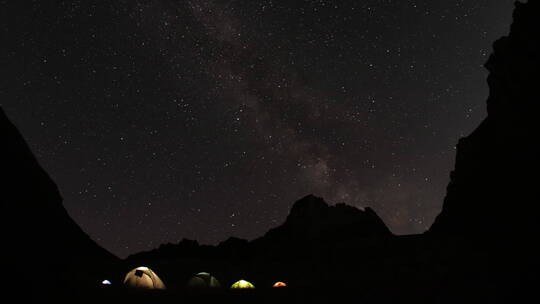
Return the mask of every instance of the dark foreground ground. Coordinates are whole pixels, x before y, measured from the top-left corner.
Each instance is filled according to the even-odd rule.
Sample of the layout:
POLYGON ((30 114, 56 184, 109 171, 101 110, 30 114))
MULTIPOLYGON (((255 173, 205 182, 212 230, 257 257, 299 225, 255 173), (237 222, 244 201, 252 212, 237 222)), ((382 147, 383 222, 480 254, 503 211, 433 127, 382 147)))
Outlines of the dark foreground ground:
POLYGON ((414 294, 398 288, 390 288, 374 293, 363 293, 360 286, 358 289, 350 288, 326 288, 322 286, 316 289, 305 289, 285 288, 277 290, 267 289, 246 290, 236 291, 231 290, 193 291, 137 291, 120 288, 109 288, 81 291, 66 297, 66 294, 52 301, 58 303, 340 303, 469 303, 537 303, 538 298, 527 294, 507 294, 503 296, 499 293, 493 293, 493 289, 487 293, 478 293, 478 291, 440 294, 433 290, 424 290, 426 294, 414 294))

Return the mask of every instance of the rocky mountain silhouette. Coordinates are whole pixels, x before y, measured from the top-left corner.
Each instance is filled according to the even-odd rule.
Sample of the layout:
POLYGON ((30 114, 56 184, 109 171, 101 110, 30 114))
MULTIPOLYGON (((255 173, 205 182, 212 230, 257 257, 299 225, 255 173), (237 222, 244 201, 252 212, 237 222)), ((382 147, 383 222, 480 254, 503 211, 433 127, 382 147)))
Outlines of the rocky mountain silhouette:
POLYGON ((540 69, 540 27, 538 23, 540 12, 538 1, 530 1, 526 4, 516 3, 513 23, 510 34, 495 42, 493 52, 485 66, 489 71, 488 83, 490 89, 487 104, 488 116, 472 134, 460 140, 457 146, 455 169, 452 173, 442 211, 430 229, 434 233, 450 233, 480 237, 511 238, 525 234, 532 235, 538 234, 540 226, 538 218, 540 206, 537 202, 536 177, 539 167, 540 146, 536 141, 538 134, 537 118, 539 111, 537 74, 540 69))
POLYGON ((216 246, 202 245, 193 240, 183 240, 176 244, 165 244, 154 250, 135 254, 121 262, 91 240, 71 219, 62 205, 62 199, 55 184, 39 165, 19 133, 1 111, 0 118, 2 193, 2 233, 8 260, 8 272, 16 277, 8 288, 24 286, 34 291, 63 290, 67 294, 75 285, 83 296, 77 298, 78 302, 114 301, 147 302, 190 302, 281 303, 290 302, 330 303, 348 298, 360 303, 450 303, 475 301, 482 303, 517 303, 534 298, 540 270, 537 245, 539 205, 536 198, 536 177, 539 167, 539 147, 537 143, 538 89, 536 75, 540 69, 540 2, 531 0, 526 4, 517 3, 510 34, 494 43, 494 51, 486 64, 489 74, 488 116, 473 133, 458 142, 455 170, 451 174, 443 209, 428 232, 418 235, 394 236, 374 211, 368 208, 364 210, 342 204, 330 206, 321 198, 309 195, 296 202, 284 223, 251 242, 233 237, 216 246), (96 279, 105 275, 118 284, 128 270, 141 265, 149 266, 162 278, 169 290, 163 293, 132 293, 120 288, 97 288, 96 279), (257 291, 245 293, 222 292, 194 295, 184 289, 190 277, 202 271, 210 272, 225 286, 241 278, 248 279, 258 287, 257 291), (288 288, 277 292, 266 288, 277 281, 287 282, 288 288))
MULTIPOLYGON (((540 253, 536 239, 540 229, 539 213, 540 206, 537 202, 536 173, 540 168, 537 119, 539 111, 537 74, 540 69, 540 28, 539 24, 540 4, 537 0, 525 4, 517 2, 509 35, 494 42, 493 52, 485 65, 489 72, 488 80, 489 92, 487 103, 488 116, 472 134, 460 140, 457 146, 455 168, 451 174, 442 210, 424 238, 435 240, 439 244, 432 251, 440 250, 440 257, 447 253, 441 250, 453 250, 455 259, 446 263, 453 266, 447 275, 465 281, 475 275, 475 281, 488 282, 484 287, 497 297, 494 302, 514 302, 532 295, 534 282, 540 267, 538 257, 540 253)), ((468 288, 473 289, 474 282, 470 281, 468 288)))
POLYGON ((62 204, 62 198, 56 185, 38 163, 22 136, 8 119, 2 109, 0 109, 0 137, 2 144, 0 151, 0 164, 2 179, 2 251, 7 257, 9 273, 17 278, 9 279, 10 288, 35 288, 43 292, 51 292, 68 281, 83 285, 110 271, 120 260, 92 241, 69 216, 62 204), (41 276, 38 280, 35 275, 41 276))
POLYGON ((183 240, 177 244, 166 244, 152 251, 135 254, 126 259, 126 263, 130 265, 142 264, 150 265, 171 283, 181 287, 189 277, 200 271, 208 271, 228 280, 240 277, 249 277, 264 284, 271 284, 273 280, 285 279, 298 285, 308 285, 313 279, 321 280, 321 276, 314 273, 310 275, 311 279, 306 279, 306 274, 314 272, 327 272, 319 267, 328 267, 327 262, 340 259, 340 253, 352 244, 355 250, 368 249, 373 250, 381 245, 381 240, 395 238, 372 209, 361 210, 344 204, 330 206, 321 198, 309 195, 294 203, 289 215, 283 224, 269 231, 263 236, 252 241, 230 238, 216 246, 200 245, 194 240, 183 240))
MULTIPOLYGON (((275 251, 284 246, 309 251, 309 248, 331 243, 348 242, 361 238, 374 237, 391 237, 391 233, 384 223, 372 209, 361 210, 357 208, 343 204, 330 206, 321 198, 309 195, 297 201, 293 206, 290 213, 283 224, 269 231, 264 236, 250 242, 236 238, 231 238, 219 244, 215 249, 224 251, 241 249, 243 251, 262 251, 266 252, 275 251)), ((162 255, 173 256, 198 250, 211 250, 212 246, 199 246, 196 241, 184 240, 177 245, 168 244, 149 252, 145 252, 130 256, 128 259, 139 257, 158 257, 162 255)))
POLYGON ((367 208, 363 211, 351 206, 344 204, 338 204, 330 207, 323 199, 312 195, 308 195, 295 203, 292 207, 290 212, 284 224, 271 230, 262 238, 256 241, 262 242, 268 239, 280 240, 284 242, 319 242, 323 239, 335 238, 344 239, 350 239, 359 238, 372 235, 382 236, 392 234, 384 223, 371 208, 367 208))

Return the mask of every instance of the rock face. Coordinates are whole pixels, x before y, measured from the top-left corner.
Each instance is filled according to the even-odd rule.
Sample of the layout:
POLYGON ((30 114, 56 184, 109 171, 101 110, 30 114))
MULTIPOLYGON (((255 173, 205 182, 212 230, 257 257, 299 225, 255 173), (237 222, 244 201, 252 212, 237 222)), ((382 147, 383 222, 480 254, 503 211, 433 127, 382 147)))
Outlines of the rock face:
POLYGON ((425 248, 436 253, 437 259, 429 262, 431 269, 438 266, 446 268, 444 275, 451 284, 442 285, 445 291, 495 295, 494 302, 515 303, 535 295, 537 274, 540 270, 537 241, 540 230, 537 177, 540 167, 537 118, 539 111, 539 93, 537 75, 540 70, 540 1, 530 1, 526 4, 517 3, 510 34, 494 42, 494 50, 485 66, 489 71, 488 82, 490 91, 487 103, 488 116, 472 134, 460 140, 457 146, 455 169, 452 173, 442 210, 425 236, 438 245, 425 248), (484 287, 478 288, 478 282, 482 282, 484 287))
POLYGON ((56 185, 38 163, 20 134, 0 108, 0 159, 2 222, 2 250, 9 258, 6 267, 13 268, 9 275, 18 277, 10 281, 17 287, 44 289, 51 291, 56 287, 69 283, 85 285, 85 281, 110 271, 118 259, 91 240, 70 217, 62 205, 62 198, 56 185))
POLYGON ((517 3, 510 35, 497 41, 494 45, 494 51, 485 66, 490 72, 488 79, 490 94, 487 102, 488 116, 472 134, 460 140, 457 149, 455 169, 452 173, 442 211, 429 231, 435 234, 451 234, 466 235, 473 238, 515 238, 521 236, 525 237, 538 234, 540 226, 537 186, 540 156, 538 141, 539 89, 537 77, 540 70, 540 21, 540 5, 538 1, 530 1, 526 4, 517 3))

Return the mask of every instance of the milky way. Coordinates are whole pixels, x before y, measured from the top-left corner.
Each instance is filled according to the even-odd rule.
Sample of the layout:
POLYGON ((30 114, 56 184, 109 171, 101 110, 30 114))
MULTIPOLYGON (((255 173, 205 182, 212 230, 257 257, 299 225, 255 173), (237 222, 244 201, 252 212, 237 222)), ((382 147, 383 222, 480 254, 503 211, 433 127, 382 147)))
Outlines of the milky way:
POLYGON ((509 31, 513 1, 266 1, 178 0, 125 1, 57 1, 52 2, 2 1, 2 61, 0 103, 24 135, 40 161, 59 186, 69 213, 97 243, 121 256, 187 238, 213 244, 232 236, 252 239, 283 222, 294 201, 312 192, 332 203, 343 202, 359 207, 371 206, 395 234, 418 233, 428 228, 441 207, 458 139, 472 131, 484 117, 487 94, 486 73, 482 66, 491 50, 492 42, 509 31))

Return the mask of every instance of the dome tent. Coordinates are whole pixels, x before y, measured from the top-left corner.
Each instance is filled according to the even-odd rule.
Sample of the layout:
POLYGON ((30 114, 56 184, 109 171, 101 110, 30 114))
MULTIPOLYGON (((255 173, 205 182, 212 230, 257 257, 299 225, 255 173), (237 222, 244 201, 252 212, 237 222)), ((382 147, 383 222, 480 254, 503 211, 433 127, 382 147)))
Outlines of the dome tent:
POLYGON ((252 289, 256 287, 251 283, 247 281, 243 280, 240 280, 236 282, 231 286, 231 289, 252 289))
POLYGON ((272 286, 276 288, 283 287, 287 287, 287 284, 283 282, 279 281, 277 282, 272 286))
POLYGON ((188 283, 188 286, 192 288, 217 288, 221 287, 221 286, 218 280, 213 276, 206 272, 200 272, 191 278, 188 283))
POLYGON ((162 281, 152 270, 147 267, 137 267, 126 274, 124 281, 124 285, 128 287, 134 288, 147 289, 167 289, 162 281))

